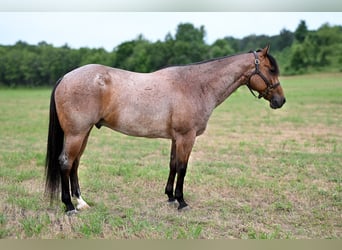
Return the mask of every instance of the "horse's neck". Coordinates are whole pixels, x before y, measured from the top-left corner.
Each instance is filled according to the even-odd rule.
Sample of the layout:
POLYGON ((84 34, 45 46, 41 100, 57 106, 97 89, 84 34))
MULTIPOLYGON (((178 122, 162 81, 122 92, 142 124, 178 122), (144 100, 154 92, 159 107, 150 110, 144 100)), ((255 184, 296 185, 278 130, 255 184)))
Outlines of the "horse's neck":
POLYGON ((211 94, 215 100, 215 107, 221 104, 226 99, 237 89, 244 84, 245 84, 248 79, 248 76, 253 69, 252 58, 251 60, 248 54, 239 55, 223 59, 219 62, 213 62, 212 68, 214 77, 213 80, 203 84, 209 84, 211 87, 211 94))
POLYGON ((190 74, 197 76, 193 78, 196 83, 194 83, 198 86, 197 90, 203 92, 206 96, 206 98, 212 102, 213 108, 217 107, 219 105, 238 88, 246 82, 250 73, 253 69, 253 65, 252 60, 248 54, 239 55, 223 58, 200 64, 189 66, 194 68, 188 71, 193 73, 190 74))

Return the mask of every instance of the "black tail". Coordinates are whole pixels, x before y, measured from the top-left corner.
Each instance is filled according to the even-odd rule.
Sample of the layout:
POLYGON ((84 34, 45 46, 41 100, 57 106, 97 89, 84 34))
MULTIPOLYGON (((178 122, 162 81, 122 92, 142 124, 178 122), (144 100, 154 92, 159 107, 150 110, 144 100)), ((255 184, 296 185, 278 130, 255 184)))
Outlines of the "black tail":
POLYGON ((64 133, 60 125, 56 110, 55 97, 55 91, 62 78, 60 78, 57 82, 52 92, 50 102, 49 128, 48 134, 47 149, 45 165, 46 184, 45 185, 45 193, 50 196, 51 201, 52 200, 57 198, 60 191, 61 179, 61 170, 59 161, 59 157, 61 153, 63 148, 64 138, 64 133))

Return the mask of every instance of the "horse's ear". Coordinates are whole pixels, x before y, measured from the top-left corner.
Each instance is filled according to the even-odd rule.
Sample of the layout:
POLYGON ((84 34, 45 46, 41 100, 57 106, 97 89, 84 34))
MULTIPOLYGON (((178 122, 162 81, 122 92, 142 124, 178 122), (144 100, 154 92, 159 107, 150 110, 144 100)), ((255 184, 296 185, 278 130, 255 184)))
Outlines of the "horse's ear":
POLYGON ((269 52, 270 46, 268 43, 264 49, 262 49, 262 54, 265 56, 267 56, 269 52))

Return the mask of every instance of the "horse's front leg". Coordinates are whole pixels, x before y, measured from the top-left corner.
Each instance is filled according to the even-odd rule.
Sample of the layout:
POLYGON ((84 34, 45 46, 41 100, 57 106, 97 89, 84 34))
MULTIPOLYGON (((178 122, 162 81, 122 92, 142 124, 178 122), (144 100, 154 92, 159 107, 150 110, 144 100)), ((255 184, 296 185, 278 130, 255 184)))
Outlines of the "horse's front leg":
POLYGON ((171 150, 170 157, 170 162, 169 166, 170 168, 169 175, 165 190, 165 194, 167 194, 169 203, 174 203, 176 200, 174 196, 173 190, 174 186, 174 182, 176 174, 176 144, 175 140, 172 140, 171 150))
POLYGON ((178 135, 176 141, 176 165, 177 179, 175 191, 175 197, 177 200, 179 204, 178 209, 180 210, 185 208, 189 205, 184 201, 184 197, 183 190, 184 180, 186 173, 189 158, 195 141, 196 136, 196 132, 195 131, 191 131, 184 135, 178 135))
POLYGON ((184 180, 186 174, 187 166, 187 162, 185 163, 179 162, 177 165, 177 179, 175 193, 175 197, 179 203, 178 210, 180 210, 188 206, 188 205, 184 200, 183 190, 184 180))

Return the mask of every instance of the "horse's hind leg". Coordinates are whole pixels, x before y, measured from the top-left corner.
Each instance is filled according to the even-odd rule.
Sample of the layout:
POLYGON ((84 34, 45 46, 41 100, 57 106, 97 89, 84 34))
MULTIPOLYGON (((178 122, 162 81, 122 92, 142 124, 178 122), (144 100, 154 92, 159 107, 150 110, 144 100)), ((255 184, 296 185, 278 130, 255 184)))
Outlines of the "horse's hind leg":
POLYGON ((64 148, 62 153, 60 157, 61 173, 62 195, 62 201, 65 205, 67 214, 71 214, 76 212, 74 205, 72 203, 70 193, 70 175, 75 161, 78 157, 81 151, 81 150, 86 134, 78 135, 77 136, 71 135, 65 135, 65 139, 64 148))
POLYGON ((72 168, 70 174, 71 193, 73 197, 76 197, 77 201, 77 210, 81 210, 84 209, 89 208, 89 205, 82 199, 81 194, 78 178, 78 168, 80 160, 81 157, 85 149, 88 139, 90 132, 91 131, 89 131, 85 138, 84 138, 80 152, 78 156, 75 160, 72 168))
POLYGON ((76 205, 77 210, 81 210, 86 209, 90 207, 83 199, 81 195, 80 187, 79 186, 78 175, 77 171, 78 173, 79 158, 77 158, 74 163, 73 166, 73 167, 70 173, 70 177, 71 191, 72 197, 76 197, 77 201, 77 207, 76 205))

